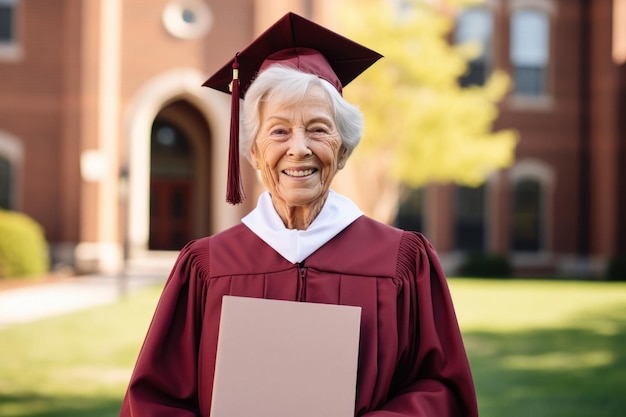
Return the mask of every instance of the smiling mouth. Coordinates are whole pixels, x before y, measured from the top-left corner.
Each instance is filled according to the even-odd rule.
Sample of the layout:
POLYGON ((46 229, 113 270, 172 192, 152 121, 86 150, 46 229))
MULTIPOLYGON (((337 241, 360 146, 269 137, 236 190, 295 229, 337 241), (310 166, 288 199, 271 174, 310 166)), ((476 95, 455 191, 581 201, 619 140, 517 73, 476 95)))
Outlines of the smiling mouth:
POLYGON ((316 171, 318 170, 314 169, 306 169, 304 170, 285 170, 282 172, 291 177, 303 177, 311 175, 316 171))

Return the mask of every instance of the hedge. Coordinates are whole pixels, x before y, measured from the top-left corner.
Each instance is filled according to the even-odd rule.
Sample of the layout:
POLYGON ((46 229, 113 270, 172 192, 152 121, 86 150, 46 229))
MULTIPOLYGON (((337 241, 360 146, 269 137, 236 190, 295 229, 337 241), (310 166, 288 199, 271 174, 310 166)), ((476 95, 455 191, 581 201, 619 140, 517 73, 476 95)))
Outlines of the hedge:
POLYGON ((497 254, 481 253, 471 253, 467 254, 459 269, 459 274, 463 276, 472 277, 504 278, 512 276, 512 267, 507 257, 502 255, 497 254))
POLYGON ((0 209, 0 278, 20 278, 36 276, 45 274, 49 269, 49 263, 48 246, 44 236, 43 228, 30 217, 22 213, 0 209))
POLYGON ((608 280, 621 281, 626 281, 626 254, 621 254, 613 257, 609 262, 607 266, 606 273, 606 277, 608 280))

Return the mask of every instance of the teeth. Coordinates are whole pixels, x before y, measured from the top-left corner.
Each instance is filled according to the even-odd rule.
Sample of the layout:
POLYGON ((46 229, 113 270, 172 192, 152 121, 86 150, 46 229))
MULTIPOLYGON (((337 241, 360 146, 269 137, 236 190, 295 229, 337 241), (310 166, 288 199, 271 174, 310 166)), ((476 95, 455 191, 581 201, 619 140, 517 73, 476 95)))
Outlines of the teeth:
POLYGON ((290 176, 297 177, 302 177, 310 175, 314 172, 314 169, 308 169, 306 170, 285 170, 285 173, 290 176))

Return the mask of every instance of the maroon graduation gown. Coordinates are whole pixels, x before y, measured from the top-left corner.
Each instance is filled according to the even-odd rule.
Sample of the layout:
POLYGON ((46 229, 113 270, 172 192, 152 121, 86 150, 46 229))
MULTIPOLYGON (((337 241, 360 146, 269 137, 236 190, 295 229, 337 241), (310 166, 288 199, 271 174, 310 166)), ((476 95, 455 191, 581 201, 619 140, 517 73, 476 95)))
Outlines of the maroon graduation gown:
POLYGON ((183 249, 166 284, 135 367, 121 410, 120 417, 166 417, 209 416, 222 296, 230 295, 359 306, 363 309, 356 398, 356 415, 371 417, 411 416, 420 417, 473 417, 478 415, 474 388, 469 366, 447 285, 436 254, 429 242, 421 234, 401 231, 362 216, 298 265, 287 261, 242 224, 216 235, 192 242, 183 249))

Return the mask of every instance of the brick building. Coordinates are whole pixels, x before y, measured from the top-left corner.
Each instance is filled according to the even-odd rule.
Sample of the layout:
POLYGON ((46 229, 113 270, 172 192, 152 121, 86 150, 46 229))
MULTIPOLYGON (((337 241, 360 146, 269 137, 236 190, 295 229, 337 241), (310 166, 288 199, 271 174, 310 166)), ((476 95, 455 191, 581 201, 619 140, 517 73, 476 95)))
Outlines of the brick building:
MULTIPOLYGON (((259 189, 254 172, 243 171, 249 197, 244 205, 234 208, 224 203, 229 97, 199 86, 207 76, 226 62, 235 50, 288 10, 325 22, 333 16, 332 0, 228 0, 0 0, 0 206, 25 212, 43 224, 55 264, 71 264, 82 270, 116 271, 125 253, 133 259, 158 251, 174 251, 191 238, 213 233, 237 222, 251 207, 259 189)), ((493 175, 479 189, 436 185, 426 187, 402 202, 397 224, 422 229, 435 244, 448 270, 453 272, 465 252, 478 250, 509 254, 520 271, 564 274, 600 272, 608 259, 626 250, 626 178, 626 125, 620 116, 625 112, 626 9, 625 0, 488 0, 483 7, 466 10, 457 17, 457 40, 476 38, 485 44, 484 53, 473 62, 464 83, 480 83, 494 67, 507 70, 516 82, 515 90, 503 101, 497 128, 515 128, 521 134, 514 167, 493 175)))
MULTIPOLYGON (((487 0, 484 5, 466 10, 457 16, 456 41, 472 39, 483 44, 483 53, 471 63, 469 72, 460 82, 480 84, 493 68, 504 69, 513 79, 514 89, 503 101, 496 129, 513 128, 520 134, 514 166, 489 177, 485 184, 477 189, 453 186, 430 186, 415 193, 408 205, 420 207, 419 216, 408 217, 420 225, 439 250, 447 269, 454 270, 468 250, 507 254, 520 274, 602 275, 607 261, 626 252, 626 131, 623 117, 626 113, 626 0, 487 0)), ((399 224, 404 222, 402 209, 399 224)))
POLYGON ((228 127, 229 98, 200 86, 207 76, 230 58, 236 45, 245 45, 254 35, 256 20, 252 13, 254 1, 205 2, 200 0, 112 0, 92 1, 70 0, 1 0, 0 5, 0 75, 3 81, 0 91, 0 157, 2 206, 28 213, 44 226, 54 262, 74 264, 81 270, 117 270, 125 247, 132 258, 153 250, 178 250, 184 241, 219 230, 237 221, 246 207, 232 208, 224 204, 226 156, 228 127))

